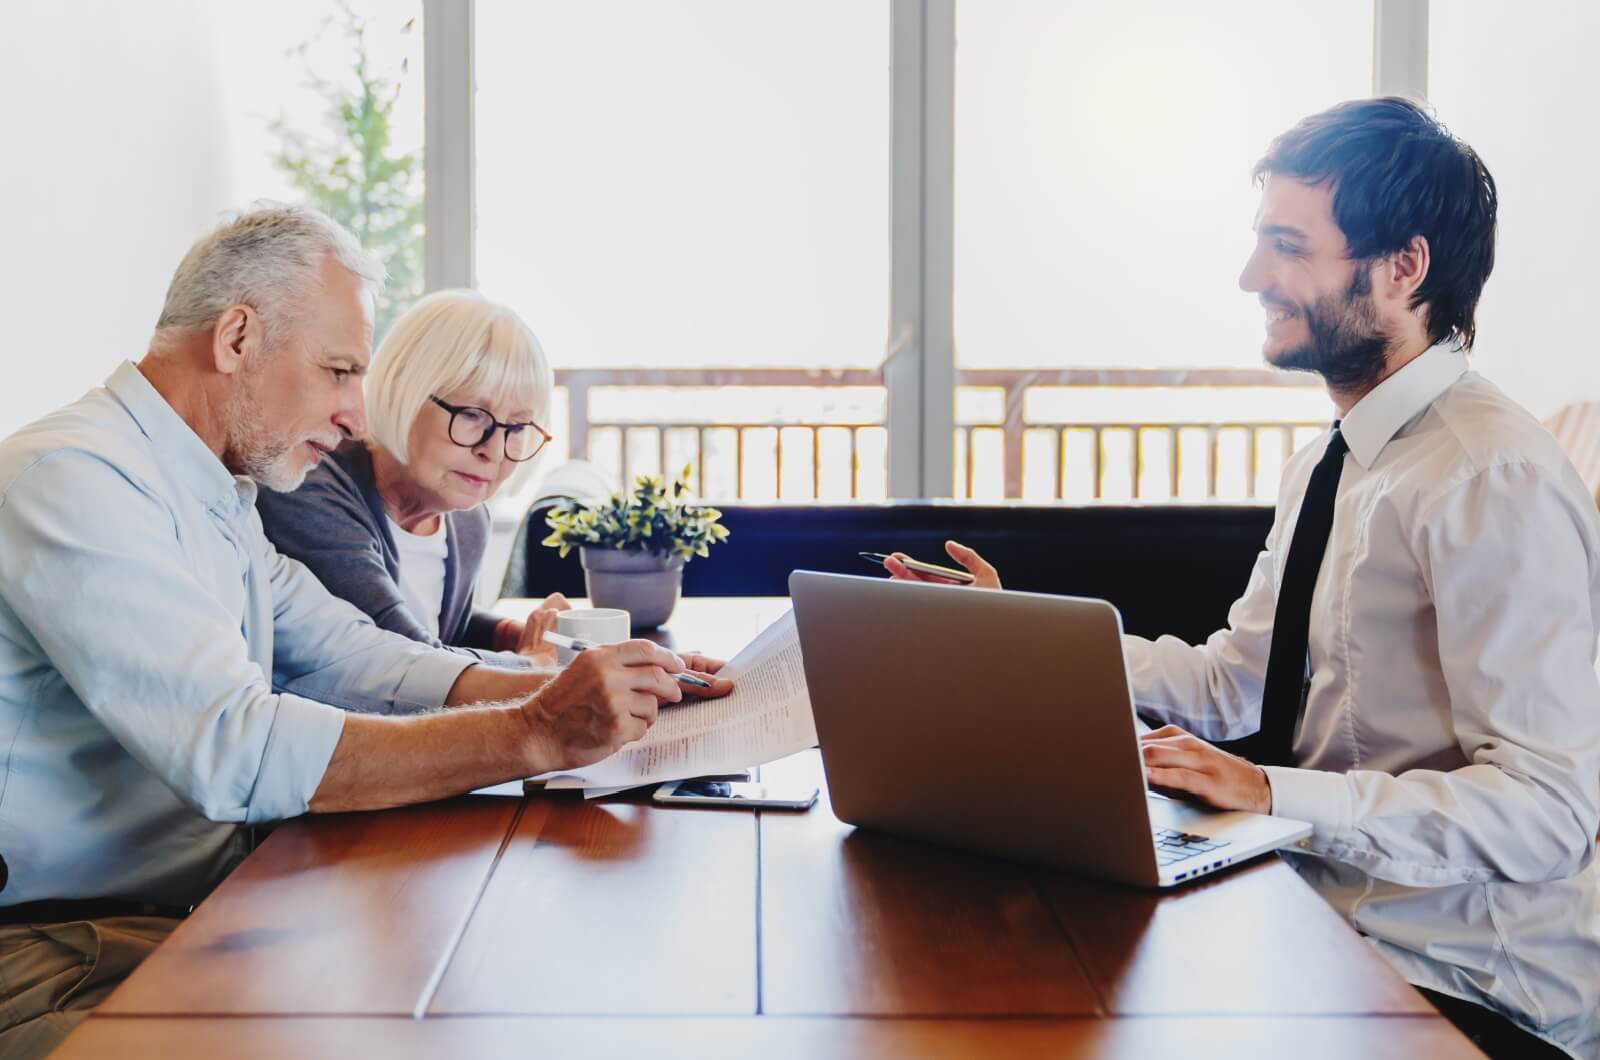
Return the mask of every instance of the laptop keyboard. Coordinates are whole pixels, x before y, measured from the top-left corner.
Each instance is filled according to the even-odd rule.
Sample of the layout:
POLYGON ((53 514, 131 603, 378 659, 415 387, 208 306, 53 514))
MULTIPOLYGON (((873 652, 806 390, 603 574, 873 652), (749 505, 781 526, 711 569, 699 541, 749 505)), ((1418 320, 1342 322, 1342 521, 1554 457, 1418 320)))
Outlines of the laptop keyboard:
POLYGON ((1194 857, 1200 856, 1230 845, 1230 841, 1168 829, 1154 829, 1153 833, 1159 865, 1163 867, 1194 857))

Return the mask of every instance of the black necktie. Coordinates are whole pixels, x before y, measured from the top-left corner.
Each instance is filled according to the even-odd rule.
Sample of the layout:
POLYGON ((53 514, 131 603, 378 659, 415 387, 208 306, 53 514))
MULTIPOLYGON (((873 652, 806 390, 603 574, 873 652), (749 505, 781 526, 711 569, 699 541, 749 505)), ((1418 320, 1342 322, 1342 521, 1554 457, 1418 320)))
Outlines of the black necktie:
POLYGON ((1326 450, 1311 474, 1298 516, 1279 589, 1264 689, 1260 735, 1258 742, 1260 762, 1266 765, 1293 765, 1292 744, 1303 701, 1309 626, 1312 597, 1333 521, 1335 500, 1347 446, 1336 421, 1326 450))

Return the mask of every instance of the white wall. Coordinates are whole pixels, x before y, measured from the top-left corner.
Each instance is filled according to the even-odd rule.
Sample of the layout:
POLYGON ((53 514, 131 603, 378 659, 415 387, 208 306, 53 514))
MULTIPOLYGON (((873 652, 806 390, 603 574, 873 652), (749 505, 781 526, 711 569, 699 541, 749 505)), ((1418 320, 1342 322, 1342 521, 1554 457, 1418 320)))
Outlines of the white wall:
POLYGON ((7 0, 0 26, 0 204, 6 221, 0 232, 0 437, 101 381, 120 360, 142 356, 169 278, 185 248, 232 203, 218 88, 220 64, 225 63, 204 0, 171 0, 138 4, 107 0, 7 0))

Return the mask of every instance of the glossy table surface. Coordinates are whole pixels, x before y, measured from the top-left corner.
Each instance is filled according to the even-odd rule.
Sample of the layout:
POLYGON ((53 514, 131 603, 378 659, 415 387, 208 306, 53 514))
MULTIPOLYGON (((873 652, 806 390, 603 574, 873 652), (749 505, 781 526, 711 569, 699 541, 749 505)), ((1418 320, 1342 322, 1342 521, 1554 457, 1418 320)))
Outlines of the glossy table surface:
MULTIPOLYGON (((762 778, 822 783, 824 798, 806 814, 654 807, 635 794, 587 802, 570 793, 518 797, 475 796, 377 813, 302 818, 280 826, 69 1039, 57 1056, 346 1056, 381 1051, 390 1055, 881 1056, 1472 1056, 1479 1055, 1284 863, 1271 856, 1174 893, 1156 894, 850 828, 832 816, 816 751, 763 767, 762 778)), ((782 600, 686 599, 662 638, 683 649, 730 655, 784 608, 782 600)))

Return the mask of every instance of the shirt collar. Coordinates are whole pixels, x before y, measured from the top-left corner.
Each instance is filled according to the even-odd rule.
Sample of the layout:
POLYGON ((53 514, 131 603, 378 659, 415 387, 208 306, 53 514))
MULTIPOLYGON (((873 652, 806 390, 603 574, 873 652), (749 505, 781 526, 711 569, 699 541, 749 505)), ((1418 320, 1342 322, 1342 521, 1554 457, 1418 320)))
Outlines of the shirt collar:
POLYGON ((124 361, 105 382, 106 387, 121 403, 157 452, 166 470, 209 508, 225 503, 229 507, 254 501, 254 484, 247 479, 236 479, 131 361, 124 361))
POLYGON ((1339 427, 1352 455, 1363 468, 1370 468, 1385 447, 1406 423, 1429 406, 1468 370, 1466 353, 1437 344, 1406 364, 1360 399, 1340 421, 1339 427))

